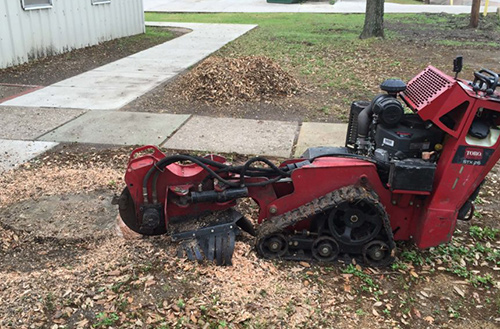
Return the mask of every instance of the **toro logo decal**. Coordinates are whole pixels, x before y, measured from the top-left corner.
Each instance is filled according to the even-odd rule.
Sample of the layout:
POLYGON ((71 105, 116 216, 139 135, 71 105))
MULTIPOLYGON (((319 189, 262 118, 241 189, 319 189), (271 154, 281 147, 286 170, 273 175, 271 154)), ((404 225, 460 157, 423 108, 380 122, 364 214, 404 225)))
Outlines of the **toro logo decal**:
POLYGON ((483 157, 483 151, 482 149, 474 148, 466 148, 465 151, 464 158, 468 160, 481 160, 483 157))
POLYGON ((453 163, 463 164, 464 165, 483 166, 487 163, 491 155, 493 154, 494 150, 486 148, 472 147, 463 145, 458 148, 453 159, 453 163))

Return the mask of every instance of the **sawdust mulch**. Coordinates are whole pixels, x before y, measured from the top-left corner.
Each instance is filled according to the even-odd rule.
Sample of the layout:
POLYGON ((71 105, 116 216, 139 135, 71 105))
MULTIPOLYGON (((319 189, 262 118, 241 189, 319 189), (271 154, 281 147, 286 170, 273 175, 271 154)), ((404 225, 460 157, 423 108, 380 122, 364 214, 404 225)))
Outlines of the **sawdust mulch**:
POLYGON ((182 93, 188 100, 208 102, 217 105, 225 105, 236 102, 259 101, 281 97, 290 97, 297 93, 300 88, 299 81, 282 69, 277 63, 266 57, 260 56, 248 56, 236 58, 220 57, 213 56, 204 61, 181 79, 179 87, 182 93))

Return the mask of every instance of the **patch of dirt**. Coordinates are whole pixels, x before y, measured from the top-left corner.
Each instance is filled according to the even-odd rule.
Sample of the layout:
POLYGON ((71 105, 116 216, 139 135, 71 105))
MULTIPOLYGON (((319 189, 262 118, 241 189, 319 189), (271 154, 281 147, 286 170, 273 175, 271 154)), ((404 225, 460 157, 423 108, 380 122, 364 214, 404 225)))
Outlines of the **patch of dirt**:
MULTIPOLYGON (((500 204, 497 202, 499 195, 498 187, 500 183, 500 165, 497 164, 490 172, 485 181, 480 191, 478 200, 475 205, 477 214, 481 215, 480 221, 483 227, 484 226, 500 229, 500 221, 498 220, 500 216, 500 204)), ((475 223, 464 223, 465 225, 469 226, 475 223)))
POLYGON ((423 24, 417 20, 416 16, 411 18, 407 17, 402 20, 398 19, 397 16, 385 21, 383 26, 387 29, 396 33, 405 40, 416 42, 435 42, 441 40, 496 44, 496 48, 500 48, 500 21, 496 15, 492 14, 485 17, 480 15, 479 25, 477 29, 468 28, 470 20, 470 15, 453 15, 442 13, 440 14, 421 14, 425 17, 439 18, 439 24, 423 24))
POLYGON ((0 210, 0 217, 4 226, 16 231, 23 231, 31 233, 34 237, 76 240, 106 237, 114 234, 118 209, 116 205, 112 205, 113 193, 108 190, 97 190, 90 193, 82 194, 61 194, 42 197, 36 200, 25 200, 0 210))
POLYGON ((33 87, 30 87, 18 85, 2 85, 0 82, 0 103, 3 99, 31 90, 29 89, 33 89, 33 87))
POLYGON ((39 59, 13 67, 0 70, 0 83, 4 83, 34 85, 46 86, 71 77, 109 63, 170 40, 186 33, 184 30, 164 28, 147 28, 155 31, 169 30, 172 32, 164 35, 158 34, 151 36, 146 34, 127 37, 104 42, 94 46, 78 49, 62 54, 39 59))

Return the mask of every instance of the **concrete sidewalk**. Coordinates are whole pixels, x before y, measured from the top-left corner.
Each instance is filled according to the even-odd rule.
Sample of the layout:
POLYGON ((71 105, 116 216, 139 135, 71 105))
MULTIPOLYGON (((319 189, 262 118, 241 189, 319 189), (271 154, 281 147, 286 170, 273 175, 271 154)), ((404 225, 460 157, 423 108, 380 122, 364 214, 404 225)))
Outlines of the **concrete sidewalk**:
POLYGON ((202 151, 209 153, 234 153, 248 155, 259 155, 288 158, 294 155, 299 156, 310 146, 343 146, 347 125, 343 124, 287 121, 274 121, 167 114, 115 111, 56 109, 6 107, 0 109, 1 122, 5 128, 0 135, 0 154, 6 154, 0 160, 0 171, 17 166, 22 163, 60 143, 102 144, 109 145, 156 145, 175 150, 202 151))
POLYGON ((256 25, 180 23, 170 23, 166 22, 156 23, 148 23, 149 26, 167 26, 185 28, 193 31, 180 37, 137 53, 133 55, 59 82, 20 97, 4 102, 0 106, 44 107, 58 108, 67 108, 91 110, 117 110, 142 95, 160 85, 184 70, 202 60, 228 43, 256 27, 256 25))
MULTIPOLYGON (((329 4, 329 1, 315 2, 308 2, 297 4, 287 4, 269 3, 265 0, 162 0, 144 0, 144 10, 156 12, 190 12, 195 13, 199 12, 222 13, 288 13, 365 13, 366 7, 366 1, 360 0, 337 0, 334 5, 329 4)), ((428 5, 407 5, 385 2, 385 13, 449 13, 453 14, 470 13, 470 6, 428 5)), ((489 7, 489 12, 495 12, 497 7, 493 5, 489 7)))
POLYGON ((43 153, 57 145, 57 143, 48 142, 30 141, 6 140, 0 138, 0 150, 1 154, 0 161, 0 174, 4 172, 15 168, 21 164, 43 153))

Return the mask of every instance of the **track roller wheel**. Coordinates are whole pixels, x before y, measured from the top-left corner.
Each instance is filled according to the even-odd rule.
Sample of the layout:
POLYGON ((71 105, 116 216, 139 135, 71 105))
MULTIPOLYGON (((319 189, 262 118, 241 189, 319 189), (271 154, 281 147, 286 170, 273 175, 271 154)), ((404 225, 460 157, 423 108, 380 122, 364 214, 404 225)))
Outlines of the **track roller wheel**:
POLYGON ((374 267, 383 267, 388 265, 392 263, 393 259, 391 248, 385 242, 378 240, 374 240, 364 245, 362 251, 363 259, 366 265, 374 267))
POLYGON ((333 238, 324 236, 318 238, 314 241, 311 249, 313 257, 317 260, 321 262, 330 262, 336 259, 339 253, 339 246, 337 242, 333 238))
POLYGON ((288 251, 288 242, 284 235, 280 234, 274 234, 263 238, 258 242, 257 247, 258 253, 265 258, 274 259, 283 257, 288 251))

